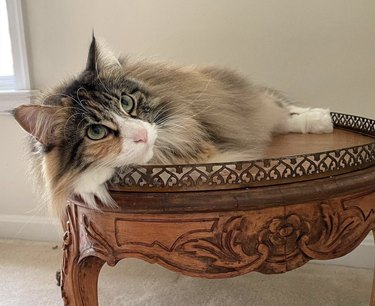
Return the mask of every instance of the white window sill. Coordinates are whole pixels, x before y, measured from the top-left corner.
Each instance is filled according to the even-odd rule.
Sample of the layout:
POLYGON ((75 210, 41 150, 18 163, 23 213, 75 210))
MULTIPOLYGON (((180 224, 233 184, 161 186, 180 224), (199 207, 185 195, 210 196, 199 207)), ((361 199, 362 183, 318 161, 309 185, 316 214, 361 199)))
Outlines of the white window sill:
POLYGON ((35 90, 0 90, 0 114, 3 115, 9 114, 9 111, 15 108, 20 105, 25 104, 29 104, 33 98, 37 95, 39 91, 35 90))

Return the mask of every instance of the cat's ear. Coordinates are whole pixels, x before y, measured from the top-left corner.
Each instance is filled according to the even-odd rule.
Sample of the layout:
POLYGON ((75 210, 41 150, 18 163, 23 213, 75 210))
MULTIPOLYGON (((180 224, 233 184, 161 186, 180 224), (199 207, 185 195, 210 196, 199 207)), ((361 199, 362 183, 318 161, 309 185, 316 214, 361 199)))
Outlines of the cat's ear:
POLYGON ((58 113, 59 107, 40 105, 22 105, 13 110, 13 114, 15 118, 22 128, 27 132, 32 135, 40 142, 45 145, 53 145, 56 141, 56 134, 57 126, 59 122, 58 113))
POLYGON ((103 41, 98 41, 93 34, 91 44, 89 50, 86 66, 86 70, 92 72, 99 73, 111 69, 111 70, 116 69, 121 69, 122 67, 117 57, 113 53, 106 45, 103 41))

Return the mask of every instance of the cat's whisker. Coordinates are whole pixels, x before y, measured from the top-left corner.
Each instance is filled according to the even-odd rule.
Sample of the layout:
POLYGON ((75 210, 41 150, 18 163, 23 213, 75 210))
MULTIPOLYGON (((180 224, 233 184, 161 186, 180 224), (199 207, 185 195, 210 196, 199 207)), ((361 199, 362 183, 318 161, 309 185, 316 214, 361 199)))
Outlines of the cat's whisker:
MULTIPOLYGON (((69 98, 71 99, 78 104, 80 104, 80 103, 77 99, 76 100, 73 96, 61 93, 55 93, 57 94, 52 94, 48 95, 45 97, 44 98, 43 102, 50 97, 57 96, 69 98)), ((60 106, 63 108, 67 107, 69 108, 71 107, 65 106, 60 106)), ((84 107, 82 104, 81 106, 84 108, 84 107)), ((74 106, 73 107, 74 109, 74 106)))
MULTIPOLYGON (((190 116, 184 118, 186 119, 190 119, 194 118, 203 113, 204 113, 211 108, 216 99, 216 97, 213 97, 213 98, 210 102, 205 108, 200 111, 193 114, 190 116)), ((175 110, 176 112, 177 113, 183 109, 185 109, 185 107, 181 107, 181 106, 179 107, 171 107, 166 110, 166 112, 170 111, 171 110, 175 110)), ((163 122, 159 121, 158 122, 156 117, 155 115, 153 120, 155 123, 156 121, 158 125, 163 125, 163 122)), ((171 118, 169 117, 168 117, 163 120, 166 121, 167 121, 171 118)), ((202 91, 199 96, 200 96, 204 93, 202 91)), ((173 115, 174 114, 170 115, 173 116, 173 115)), ((182 119, 180 118, 179 118, 180 120, 182 119)), ((207 86, 208 88, 208 85, 207 86)))
POLYGON ((181 130, 189 131, 189 129, 188 128, 183 126, 179 124, 173 123, 170 121, 169 121, 162 127, 169 128, 179 128, 181 130))
POLYGON ((157 109, 157 111, 152 114, 152 121, 157 121, 158 117, 166 113, 167 111, 166 109, 167 105, 163 105, 161 108, 157 109))
MULTIPOLYGON (((46 201, 42 199, 37 206, 30 210, 25 212, 26 216, 27 214, 29 218, 29 221, 23 223, 19 229, 17 231, 11 238, 13 239, 17 239, 20 237, 19 236, 26 227, 33 222, 36 217, 38 217, 43 210, 48 210, 48 206, 46 201)), ((51 224, 53 223, 52 221, 51 224)))
MULTIPOLYGON (((165 117, 165 118, 162 119, 164 120, 157 121, 155 122, 159 125, 161 125, 166 122, 171 120, 176 119, 180 121, 181 121, 182 117, 181 118, 182 114, 177 115, 177 113, 172 113, 174 114, 170 114, 170 115, 165 117)), ((169 112, 169 109, 165 111, 165 112, 169 112)))
POLYGON ((58 96, 62 97, 66 97, 71 99, 82 107, 82 110, 76 106, 61 106, 57 112, 57 113, 64 110, 73 109, 74 111, 74 109, 83 111, 86 115, 90 113, 89 112, 85 106, 83 105, 81 101, 76 99, 72 96, 66 94, 58 93, 56 94, 50 94, 44 97, 43 102, 50 97, 58 96))
POLYGON ((80 97, 80 93, 79 95, 80 90, 82 90, 86 91, 87 94, 87 90, 83 87, 82 86, 78 88, 76 92, 76 96, 78 101, 79 101, 81 106, 83 107, 82 100, 80 97))
POLYGON ((153 114, 153 116, 151 120, 156 123, 159 124, 164 120, 166 120, 166 118, 169 118, 167 117, 165 118, 162 117, 169 112, 169 109, 161 109, 163 110, 159 110, 157 113, 153 114), (164 119, 162 120, 161 120, 158 118, 162 118, 164 119))
POLYGON ((110 92, 106 86, 105 86, 100 77, 98 66, 98 62, 96 59, 95 64, 95 69, 97 77, 99 81, 104 88, 109 95, 110 93, 110 92))
POLYGON ((200 99, 204 92, 206 92, 210 83, 211 83, 212 79, 209 79, 206 84, 205 87, 193 101, 194 102, 200 99))
POLYGON ((200 111, 196 113, 195 113, 191 116, 188 118, 190 119, 194 118, 198 116, 203 113, 204 113, 209 110, 213 107, 212 105, 214 101, 212 101, 211 104, 206 107, 200 111))
POLYGON ((42 210, 47 208, 48 206, 48 204, 46 203, 42 203, 45 201, 41 201, 40 204, 39 204, 35 207, 27 211, 25 211, 25 214, 33 214, 33 216, 39 214, 42 210))
POLYGON ((73 114, 69 117, 68 118, 65 123, 63 129, 65 138, 66 136, 66 132, 67 126, 70 120, 75 117, 78 116, 82 116, 82 118, 78 124, 77 123, 77 127, 80 127, 81 123, 86 120, 85 115, 84 113, 77 113, 73 114))
POLYGON ((156 149, 159 149, 163 151, 167 150, 168 151, 175 153, 175 149, 165 146, 160 146, 154 145, 155 150, 156 149))
POLYGON ((79 105, 87 112, 88 115, 90 112, 87 108, 89 106, 84 105, 83 102, 88 102, 88 100, 84 100, 80 99, 79 95, 79 91, 82 90, 86 91, 87 93, 87 90, 83 87, 82 86, 77 89, 76 94, 78 101, 76 100, 79 105))
POLYGON ((83 122, 87 120, 84 116, 77 125, 77 127, 80 127, 83 122))

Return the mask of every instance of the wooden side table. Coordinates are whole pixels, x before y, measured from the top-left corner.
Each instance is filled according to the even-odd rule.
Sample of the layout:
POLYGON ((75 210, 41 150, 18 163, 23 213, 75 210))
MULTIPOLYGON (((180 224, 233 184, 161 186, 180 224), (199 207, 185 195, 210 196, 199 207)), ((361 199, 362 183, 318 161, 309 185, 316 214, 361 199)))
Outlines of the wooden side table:
MULTIPOLYGON (((103 208, 102 212, 90 209, 79 199, 72 199, 67 207, 66 231, 64 236, 62 274, 62 295, 65 305, 98 305, 97 281, 100 270, 104 262, 113 267, 120 259, 132 257, 159 264, 171 270, 195 277, 216 278, 232 277, 254 271, 270 274, 287 272, 301 266, 312 259, 332 259, 345 255, 357 247, 375 225, 375 121, 344 114, 331 113, 336 127, 333 134, 323 135, 285 135, 276 137, 266 153, 267 158, 259 161, 222 164, 159 166, 144 166, 120 170, 110 183, 111 194, 118 204, 118 209, 103 208)), ((375 305, 374 288, 370 305, 375 305)))

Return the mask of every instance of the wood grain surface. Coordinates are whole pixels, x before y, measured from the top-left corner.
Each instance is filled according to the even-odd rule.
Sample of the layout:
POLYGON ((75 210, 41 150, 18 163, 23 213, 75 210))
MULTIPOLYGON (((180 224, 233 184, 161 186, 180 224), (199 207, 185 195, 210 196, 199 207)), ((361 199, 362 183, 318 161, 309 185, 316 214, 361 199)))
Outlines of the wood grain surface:
POLYGON ((305 154, 327 151, 362 145, 371 143, 375 141, 375 139, 371 137, 336 128, 333 133, 327 134, 293 134, 275 135, 272 141, 266 149, 264 154, 264 158, 278 158, 286 156, 305 154))

